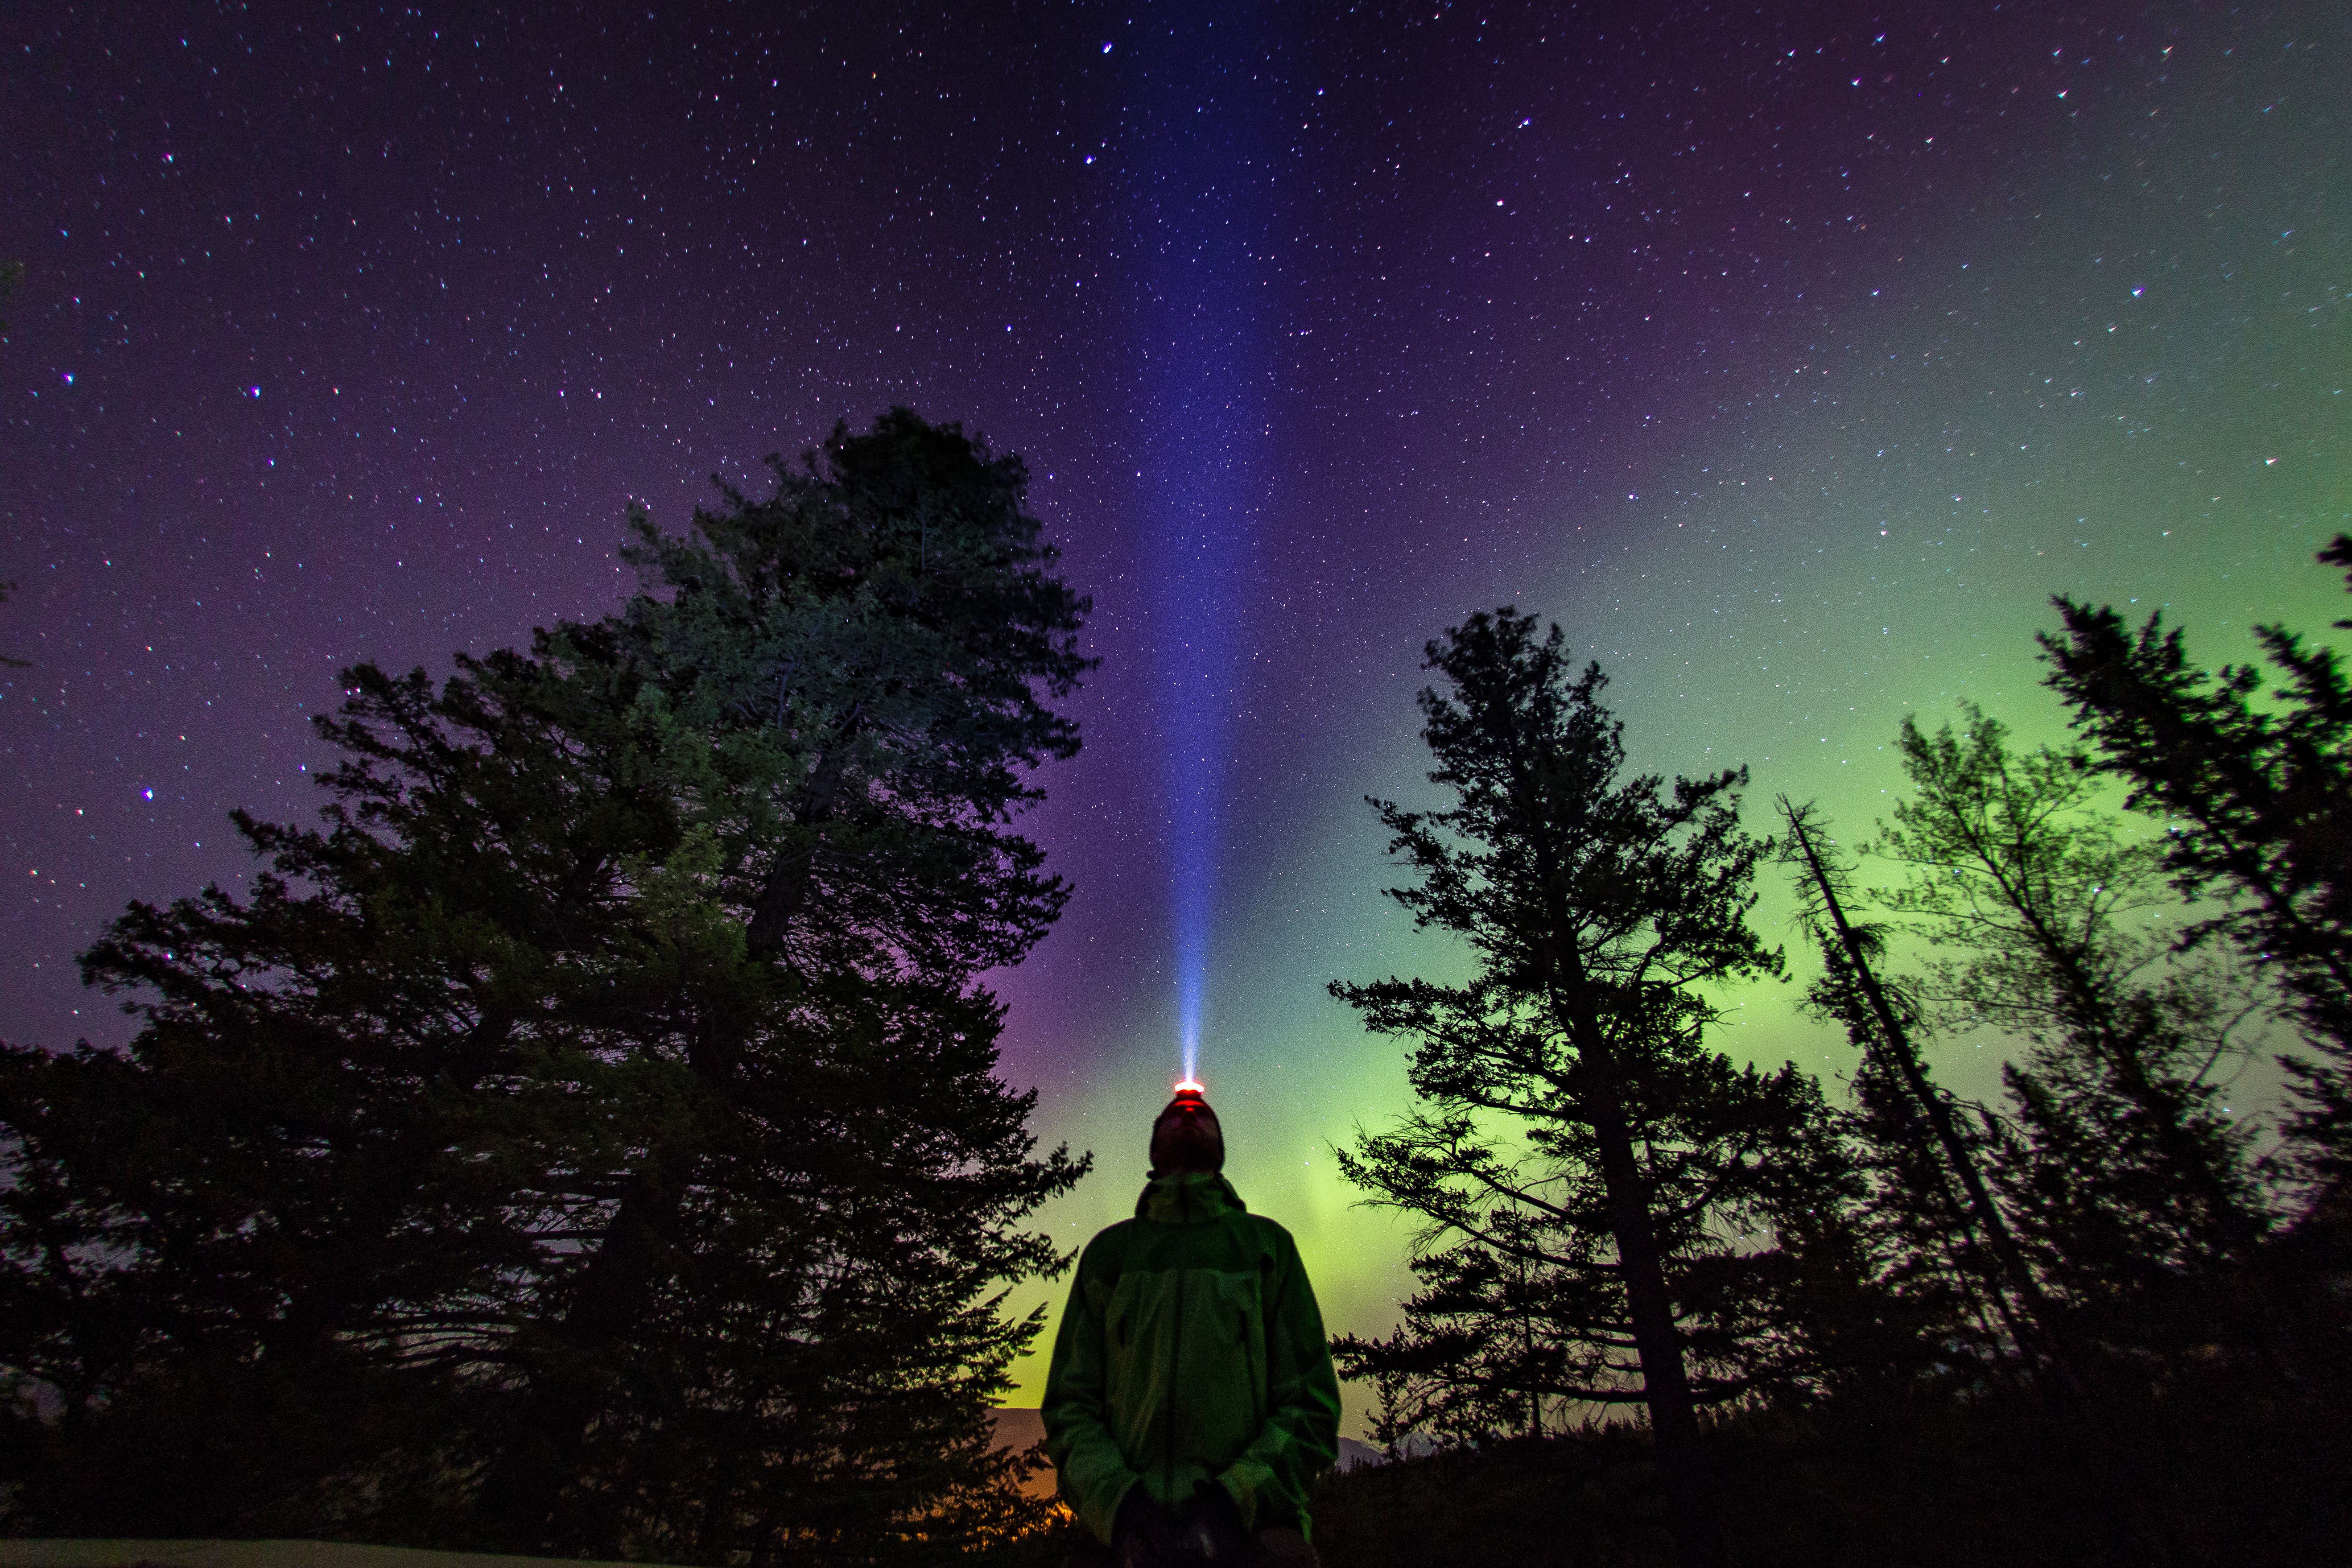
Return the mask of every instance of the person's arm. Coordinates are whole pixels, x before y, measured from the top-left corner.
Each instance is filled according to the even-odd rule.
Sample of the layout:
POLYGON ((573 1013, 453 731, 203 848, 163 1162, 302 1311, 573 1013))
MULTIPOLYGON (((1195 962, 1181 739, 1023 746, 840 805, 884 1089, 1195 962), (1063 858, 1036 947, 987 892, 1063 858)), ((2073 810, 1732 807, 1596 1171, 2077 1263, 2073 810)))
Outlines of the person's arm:
POLYGON ((1082 1259, 1055 1339, 1041 1413, 1046 1434, 1047 1454, 1056 1467, 1058 1489, 1086 1529, 1106 1543, 1112 1541, 1120 1502, 1138 1478, 1126 1462, 1108 1426, 1106 1361, 1100 1293, 1088 1289, 1090 1257, 1082 1259))
POLYGON ((1258 1436, 1220 1479, 1234 1498, 1248 1529, 1254 1531, 1274 1523, 1305 1522, 1307 1501, 1315 1478, 1336 1460, 1340 1403, 1337 1380, 1317 1302, 1295 1247, 1285 1235, 1282 1261, 1266 1319, 1269 1419, 1258 1436))

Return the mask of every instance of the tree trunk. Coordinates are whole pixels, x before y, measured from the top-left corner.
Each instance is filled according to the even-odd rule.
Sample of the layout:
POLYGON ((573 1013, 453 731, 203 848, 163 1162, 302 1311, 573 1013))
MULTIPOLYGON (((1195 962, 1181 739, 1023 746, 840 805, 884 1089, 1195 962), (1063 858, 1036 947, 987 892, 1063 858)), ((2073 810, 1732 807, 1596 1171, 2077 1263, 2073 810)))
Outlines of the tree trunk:
MULTIPOLYGON (((484 1486, 483 1510, 509 1551, 572 1555, 606 1546, 587 1538, 593 1521, 563 1508, 563 1491, 581 1475, 589 1431, 604 1401, 601 1366, 635 1331, 660 1288, 678 1268, 680 1215, 696 1162, 693 1151, 675 1142, 656 1144, 629 1181, 593 1258, 582 1270, 562 1319, 549 1333, 554 1344, 538 1373, 522 1419, 484 1486)), ((747 949, 754 958, 774 957, 806 903, 813 879, 814 846, 800 854, 780 855, 771 868, 747 927, 747 949)), ((711 1019, 690 1045, 687 1061, 703 1089, 723 1096, 731 1081, 743 1047, 739 1032, 711 1019)), ((859 721, 855 706, 836 734, 835 745, 814 772, 797 817, 804 827, 818 828, 831 815, 845 772, 840 752, 859 721)))
POLYGON ((1576 1098, 1595 1133, 1612 1230, 1642 1373, 1666 1512, 1679 1568, 1721 1568, 1726 1560, 1713 1476, 1704 1449, 1660 1244, 1651 1218, 1648 1192, 1624 1108, 1621 1070, 1600 1021, 1565 910, 1554 909, 1549 981, 1554 1010, 1577 1052, 1576 1098))
MULTIPOLYGON (((681 1217, 699 1155, 687 1142, 675 1140, 653 1145, 644 1164, 629 1177, 595 1254, 581 1270, 561 1322, 552 1328, 524 1415, 485 1487, 483 1511, 507 1544, 518 1552, 567 1555, 610 1551, 612 1543, 593 1539, 596 1522, 590 1515, 564 1508, 563 1492, 583 1472, 588 1434, 605 1400, 607 1357, 635 1334, 663 1285, 677 1272, 682 1255, 681 1217)), ((721 1093, 731 1081, 742 1046, 741 1032, 723 1018, 705 1017, 689 1045, 687 1061, 704 1089, 721 1093)))
POLYGON ((1591 1085, 1583 1098, 1599 1146, 1609 1213, 1638 1354, 1666 1508, 1680 1568, 1719 1568, 1726 1559, 1712 1477, 1703 1446, 1660 1247, 1651 1222, 1647 1192, 1622 1105, 1615 1063, 1604 1049, 1579 1052, 1591 1085))
MULTIPOLYGON (((759 901, 747 926, 747 948, 753 957, 770 957, 781 951, 785 937, 806 901, 812 879, 815 847, 813 841, 800 853, 778 857, 764 881, 759 901)), ((842 753, 858 728, 861 705, 854 704, 838 729, 835 741, 810 777, 803 800, 796 815, 803 827, 818 829, 831 817, 845 769, 842 753)))
POLYGON ((656 1148, 646 1166, 630 1178, 597 1252, 583 1269, 562 1319, 551 1330, 521 1418, 484 1485, 480 1511, 504 1548, 525 1555, 578 1555, 583 1552, 608 1552, 612 1543, 598 1541, 595 1520, 565 1505, 564 1492, 582 1475, 589 1432, 605 1400, 604 1360, 641 1322, 661 1283, 675 1270, 676 1236, 691 1161, 681 1149, 656 1148))
POLYGON ((2110 1531, 2110 1549, 2116 1561, 2168 1563, 2179 1560, 2162 1516, 2141 1501, 2116 1458, 2107 1431, 2092 1408, 2091 1390, 2079 1374, 2047 1297, 2042 1293, 1953 1123, 1948 1105, 1931 1085, 1906 1032, 1869 964, 1858 937, 1847 921, 1804 825, 1783 800, 1784 810, 1839 940, 1883 1033, 1882 1037, 1916 1100, 1930 1122, 2037 1337, 2038 1346, 2057 1375, 2064 1395, 2059 1410, 2082 1437, 2091 1479, 2110 1531))
POLYGON ((1881 1037, 1911 1095, 1931 1127, 2004 1276, 2035 1331, 2035 1347, 2047 1358, 2072 1399, 2081 1403, 2088 1394, 2067 1352, 2050 1305, 1957 1129, 1947 1103, 1929 1082, 1908 1036, 1870 966, 1859 938, 1851 927, 1802 821, 1790 809, 1790 824, 1856 980, 1881 1029, 1881 1037))

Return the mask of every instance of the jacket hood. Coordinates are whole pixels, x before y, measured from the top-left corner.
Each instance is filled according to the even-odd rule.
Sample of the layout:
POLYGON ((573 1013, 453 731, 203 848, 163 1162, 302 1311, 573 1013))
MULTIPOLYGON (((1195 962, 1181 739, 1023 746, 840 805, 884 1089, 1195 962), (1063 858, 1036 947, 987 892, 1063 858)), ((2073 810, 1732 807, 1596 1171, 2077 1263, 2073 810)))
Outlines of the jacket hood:
POLYGON ((1223 1173, 1175 1173, 1150 1180, 1139 1196, 1135 1212, 1137 1217, 1160 1223, 1185 1225, 1211 1223, 1233 1213, 1246 1212, 1246 1205, 1223 1173))

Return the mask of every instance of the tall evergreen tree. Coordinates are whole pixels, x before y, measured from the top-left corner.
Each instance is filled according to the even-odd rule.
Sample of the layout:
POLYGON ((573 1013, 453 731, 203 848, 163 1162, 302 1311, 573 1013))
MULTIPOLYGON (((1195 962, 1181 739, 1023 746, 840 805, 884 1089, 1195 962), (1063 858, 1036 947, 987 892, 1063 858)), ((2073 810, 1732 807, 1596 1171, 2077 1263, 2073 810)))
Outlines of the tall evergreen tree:
POLYGON ((1497 1420, 1530 1388, 1581 1399, 1640 1399, 1650 1417, 1679 1557, 1687 1565, 1717 1563, 1723 1551, 1696 1412, 1704 1401, 1738 1387, 1775 1260, 1734 1240, 1760 1232, 1806 1163, 1787 1157, 1819 1109, 1816 1090, 1791 1068, 1771 1076, 1737 1068, 1704 1045, 1716 983, 1779 973, 1780 960, 1748 928, 1753 868, 1768 847, 1742 833, 1736 816, 1739 771, 1696 780, 1624 776, 1621 727, 1601 704, 1599 667, 1572 671, 1559 627, 1541 637, 1531 616, 1480 613, 1427 646, 1427 661, 1450 685, 1420 693, 1434 783, 1453 792, 1453 805, 1425 814, 1372 801, 1414 883, 1389 892, 1419 925, 1460 935, 1477 961, 1465 984, 1399 978, 1331 987, 1373 1030, 1415 1042, 1409 1081, 1428 1108, 1360 1142, 1343 1168, 1378 1200, 1416 1215, 1448 1246, 1423 1258, 1424 1291, 1402 1341, 1339 1345, 1362 1370, 1428 1378, 1431 1357, 1459 1351, 1461 1410, 1497 1420), (1534 1344, 1496 1328, 1531 1322, 1543 1330, 1534 1344))
MULTIPOLYGON (((1874 849, 1915 873, 1881 900, 1931 944, 1923 992, 1950 1027, 1991 1026, 2027 1046, 2025 1058, 2004 1069, 2023 1135, 2011 1145, 2007 1188, 2012 1210, 2040 1246, 2042 1268, 2103 1337, 2154 1331, 2155 1316, 2183 1310, 2179 1286, 2194 1279, 2209 1288, 2231 1264, 2248 1260, 2269 1221, 2248 1157, 2254 1124, 2226 1114, 2211 1068, 2244 1050, 2232 1031, 2256 1006, 2229 970, 2175 953, 2177 902, 2159 873, 2160 840, 2130 837, 2093 802, 2100 781, 2079 752, 2011 752, 2004 725, 1969 706, 1964 733, 1947 726, 1932 738, 1906 719, 1898 743, 1913 795, 1897 804, 1874 849)), ((2200 1312, 2171 1329, 2200 1340, 2211 1325, 2200 1312)))
MULTIPOLYGON (((1941 1152, 1926 1113, 1899 1075, 1874 1047, 1858 1062, 1851 1080, 1852 1104, 1843 1122, 1863 1175, 1858 1247, 1887 1322, 1900 1333, 1883 1333, 1883 1370, 1899 1380, 1934 1373, 1967 1388, 2007 1380, 2019 1347, 2032 1345, 2035 1333, 2010 1298, 2000 1258, 1941 1152)), ((1990 1138, 1971 1120, 1954 1119, 1962 1142, 1982 1164, 1990 1164, 1990 1138)))
POLYGON ((1007 819, 1036 796, 1019 770, 1076 748, 1075 729, 1043 705, 1086 668, 1070 644, 1086 605, 1054 578, 1017 464, 898 410, 780 479, 773 500, 730 497, 697 542, 637 531, 649 588, 614 621, 542 635, 531 653, 468 660, 446 685, 355 670, 346 711, 323 728, 347 755, 324 832, 239 823, 277 869, 243 902, 215 889, 163 910, 135 907, 87 960, 94 981, 137 993, 146 1020, 129 1059, 11 1052, 0 1069, 12 1176, 0 1214, 10 1299, 37 1309, 0 1332, 0 1354, 53 1408, 15 1427, 26 1517, 93 1522, 111 1503, 58 1461, 116 1479, 138 1432, 186 1434, 216 1384, 249 1410, 276 1399, 331 1441, 279 1443, 268 1467, 232 1458, 170 1496, 221 1531, 334 1530, 690 1562, 780 1551, 870 1556, 892 1541, 978 1539, 1021 1514, 1006 1459, 987 1450, 987 1408, 1035 1325, 998 1312, 1000 1286, 1058 1263, 1022 1220, 1084 1169, 1064 1152, 1031 1159, 1029 1105, 992 1076, 1001 1010, 977 979, 1042 936, 1064 894, 1007 819))
POLYGON ((467 1427, 454 1380, 499 1352, 542 1259, 543 1207, 588 1174, 565 1171, 643 1096, 664 1100, 663 1071, 610 1057, 617 935, 629 918, 618 863, 677 837, 671 803, 577 762, 643 752, 644 732, 623 703, 547 704, 578 690, 510 654, 464 665, 437 698, 421 672, 400 681, 356 669, 343 714, 321 726, 346 752, 323 832, 237 819, 239 832, 273 864, 242 901, 216 887, 163 910, 135 904, 84 957, 89 980, 132 996, 142 1023, 129 1057, 10 1050, 0 1069, 0 1109, 18 1180, 5 1230, 10 1289, 46 1331, 6 1346, 5 1361, 60 1401, 57 1430, 21 1433, 39 1457, 18 1500, 49 1530, 188 1531, 319 1528, 334 1474, 356 1466, 384 1489, 384 1454, 428 1434, 420 1478, 460 1463, 446 1440, 467 1427), (35 1247, 44 1231, 76 1242, 35 1247), (223 1436, 191 1440, 211 1420, 223 1436))
MULTIPOLYGON (((2094 765, 2129 785, 2128 804, 2166 818, 2168 837, 2162 864, 2185 897, 2216 902, 2221 910, 2187 939, 2226 938, 2251 965, 2287 991, 2317 1059, 2292 1061, 2303 1108, 2289 1131, 2319 1205, 2352 1210, 2352 839, 2345 802, 2352 799, 2352 685, 2336 653, 2276 624, 2255 628, 2279 687, 2265 698, 2263 671, 2250 665, 2209 671, 2191 663, 2181 630, 2153 616, 2135 633, 2115 610, 2057 598, 2063 630, 2040 637, 2050 684, 2072 707, 2094 765)), ((2352 574, 2352 535, 2340 534, 2318 558, 2352 574)))
MULTIPOLYGON (((1342 1335, 1333 1346, 1348 1375, 1372 1380, 1381 1399, 1375 1437, 1392 1444, 1417 1433, 1456 1444, 1566 1429, 1592 1407, 1648 1406, 1651 1390, 1623 1288, 1598 1144, 1573 1106, 1498 1087, 1475 1104, 1444 1100, 1337 1154, 1348 1180, 1419 1221, 1412 1268, 1422 1287, 1403 1303, 1404 1322, 1384 1340, 1342 1335), (1497 1110, 1518 1122, 1519 1140, 1492 1131, 1497 1110)), ((1788 1068, 1774 1076, 1736 1067, 1685 1032, 1646 1051, 1638 1101, 1627 1114, 1644 1150, 1644 1181, 1693 1405, 1823 1386, 1851 1368, 1848 1318, 1831 1323, 1813 1310, 1825 1295, 1857 1285, 1834 1254, 1853 1231, 1852 1173, 1842 1165, 1831 1120, 1811 1080, 1788 1068)))
MULTIPOLYGON (((1045 704, 1071 691, 1089 663, 1074 647, 1086 604, 1053 574, 1055 553, 1024 505, 1026 468, 899 408, 856 437, 841 427, 796 469, 772 459, 775 490, 758 501, 730 489, 686 539, 666 537, 640 517, 629 555, 647 582, 613 631, 622 659, 647 680, 681 740, 671 751, 677 794, 691 803, 687 827, 711 846, 704 907, 738 926, 742 959, 798 1036, 852 1033, 879 998, 908 1016, 928 1015, 945 1040, 994 1037, 996 1018, 977 975, 1017 960, 1045 933, 1067 895, 1035 846, 1003 826, 1040 795, 1020 770, 1076 751, 1076 726, 1045 704)), ((650 1145, 555 1314, 538 1324, 532 1398, 490 1485, 489 1507, 513 1546, 562 1546, 580 1514, 567 1495, 611 1371, 683 1258, 699 1128, 650 1145)), ((707 1104, 734 1108, 773 1063, 794 1056, 754 1038, 756 1011, 724 1005, 701 1015, 684 1064, 707 1104)), ((903 1171, 900 1223, 952 1226, 956 1206, 990 1196, 988 1183, 952 1179, 943 1158, 929 1183, 903 1171)), ((1033 1249, 1003 1260, 1016 1273, 1043 1260, 1033 1249)))
MULTIPOLYGON (((1910 1347, 1971 1377, 1992 1372, 2011 1348, 2055 1347, 2040 1320, 2045 1307, 1985 1173, 1990 1142, 1951 1093, 1936 1083, 1916 1044, 1923 1019, 1910 986, 1883 973, 1887 932, 1884 925, 1858 918, 1855 891, 1816 810, 1781 798, 1780 806, 1790 830, 1781 856, 1796 876, 1801 922, 1819 952, 1823 970, 1808 986, 1804 1006, 1813 1016, 1841 1026, 1860 1051, 1845 1128, 1864 1178, 1861 1249, 1874 1282, 1909 1331, 1910 1347)), ((1899 1352, 1888 1357, 1889 1370, 1901 1373, 1916 1362, 1899 1352)))

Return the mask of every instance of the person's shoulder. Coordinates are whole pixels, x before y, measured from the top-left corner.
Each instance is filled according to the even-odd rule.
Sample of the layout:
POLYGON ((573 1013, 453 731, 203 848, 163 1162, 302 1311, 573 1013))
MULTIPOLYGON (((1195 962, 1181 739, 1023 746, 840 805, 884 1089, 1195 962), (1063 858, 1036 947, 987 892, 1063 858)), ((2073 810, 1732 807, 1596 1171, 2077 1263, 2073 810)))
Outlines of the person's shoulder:
POLYGON ((1141 1223, 1134 1217, 1118 1220, 1097 1231, 1084 1249, 1088 1252, 1107 1246, 1115 1247, 1122 1244, 1141 1223))
POLYGON ((1095 1272, 1106 1268, 1116 1269, 1126 1252, 1139 1222, 1132 1218, 1118 1220, 1098 1231, 1086 1245, 1080 1254, 1079 1268, 1081 1274, 1095 1272))
POLYGON ((1268 1250, 1283 1257, 1297 1256, 1297 1245, 1290 1233, 1278 1222, 1264 1215, 1250 1211, 1234 1216, 1268 1250))

